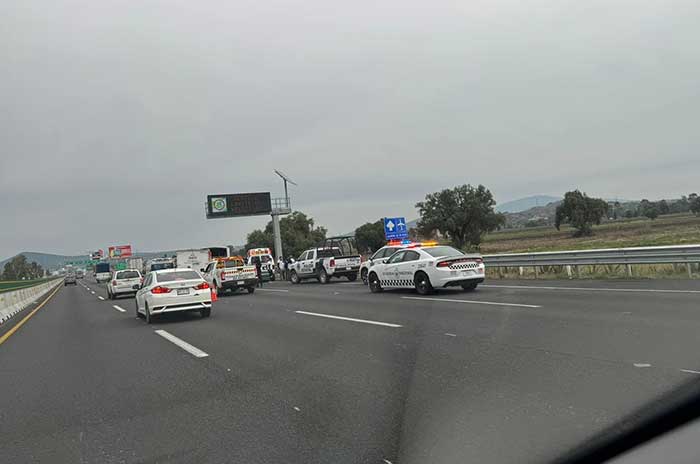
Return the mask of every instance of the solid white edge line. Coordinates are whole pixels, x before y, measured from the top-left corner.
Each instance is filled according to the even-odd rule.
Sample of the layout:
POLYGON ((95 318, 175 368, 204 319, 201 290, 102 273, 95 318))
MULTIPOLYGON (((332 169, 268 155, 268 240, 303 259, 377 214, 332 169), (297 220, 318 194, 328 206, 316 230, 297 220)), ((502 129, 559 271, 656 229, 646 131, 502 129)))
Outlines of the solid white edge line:
POLYGON ((509 303, 495 302, 472 300, 451 299, 441 298, 419 297, 401 297, 402 299, 417 300, 422 300, 444 302, 452 302, 472 304, 477 304, 492 305, 513 307, 534 308, 541 308, 541 305, 533 305, 525 304, 509 303))
POLYGON ((98 299, 103 300, 104 300, 104 297, 100 296, 98 296, 98 299))
POLYGON ((275 292, 289 292, 289 290, 283 289, 273 289, 257 288, 256 291, 260 291, 275 292))
POLYGON ((700 293, 700 290, 684 290, 662 289, 640 289, 620 288, 622 289, 612 288, 584 287, 570 287, 548 286, 531 286, 509 285, 503 285, 481 284, 480 287, 491 288, 529 289, 560 290, 583 291, 601 291, 624 292, 639 292, 662 293, 682 293, 695 294, 700 293))
POLYGON ((113 307, 117 310, 121 312, 126 312, 126 310, 117 305, 113 305, 113 307))
POLYGON ((199 349, 175 336, 164 330, 155 330, 155 333, 159 335, 169 341, 196 357, 200 358, 209 356, 207 353, 199 349))
POLYGON ((693 370, 687 369, 680 369, 681 372, 695 374, 700 374, 700 371, 693 370))
POLYGON ((321 317, 340 320, 376 325, 390 327, 394 328, 398 328, 402 327, 402 325, 390 323, 375 321, 366 320, 346 317, 342 316, 338 316, 319 313, 308 312, 304 311, 295 311, 296 313, 306 315, 321 317))
POLYGON ((95 292, 96 291, 91 291, 91 295, 92 293, 94 296, 95 292))

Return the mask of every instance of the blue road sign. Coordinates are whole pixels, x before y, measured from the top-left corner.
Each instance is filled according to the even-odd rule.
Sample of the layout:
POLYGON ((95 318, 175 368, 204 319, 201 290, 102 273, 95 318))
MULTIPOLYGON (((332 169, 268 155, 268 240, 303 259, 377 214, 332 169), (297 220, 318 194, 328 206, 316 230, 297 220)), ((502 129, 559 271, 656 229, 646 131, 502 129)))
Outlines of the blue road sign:
POLYGON ((394 218, 384 218, 384 228, 385 236, 387 240, 392 240, 408 238, 408 227, 407 229, 405 218, 401 217, 396 217, 394 218))

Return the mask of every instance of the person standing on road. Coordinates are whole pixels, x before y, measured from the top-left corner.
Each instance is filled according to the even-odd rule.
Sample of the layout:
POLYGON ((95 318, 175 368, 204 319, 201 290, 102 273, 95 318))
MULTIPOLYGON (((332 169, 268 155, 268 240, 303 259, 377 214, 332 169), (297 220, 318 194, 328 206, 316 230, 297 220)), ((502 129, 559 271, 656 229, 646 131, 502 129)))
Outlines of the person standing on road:
POLYGON ((277 267, 279 271, 280 277, 281 280, 285 280, 285 273, 284 260, 282 256, 280 256, 277 263, 277 267))
POLYGON ((262 287, 263 285, 261 266, 261 261, 259 257, 255 255, 252 259, 254 264, 256 268, 256 272, 258 279, 258 287, 262 287))

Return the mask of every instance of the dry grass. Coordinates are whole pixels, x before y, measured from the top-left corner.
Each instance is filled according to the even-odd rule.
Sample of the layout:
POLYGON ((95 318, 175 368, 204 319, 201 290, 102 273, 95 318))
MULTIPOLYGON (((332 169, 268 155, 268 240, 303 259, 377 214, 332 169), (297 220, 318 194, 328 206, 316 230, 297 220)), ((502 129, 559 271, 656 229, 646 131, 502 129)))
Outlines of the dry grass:
POLYGON ((685 214, 663 216, 653 221, 646 219, 638 219, 607 223, 594 227, 594 235, 590 237, 572 237, 573 230, 569 227, 564 227, 559 231, 551 227, 542 227, 492 233, 484 237, 481 246, 481 252, 485 254, 586 249, 665 245, 696 244, 700 243, 700 217, 685 214))

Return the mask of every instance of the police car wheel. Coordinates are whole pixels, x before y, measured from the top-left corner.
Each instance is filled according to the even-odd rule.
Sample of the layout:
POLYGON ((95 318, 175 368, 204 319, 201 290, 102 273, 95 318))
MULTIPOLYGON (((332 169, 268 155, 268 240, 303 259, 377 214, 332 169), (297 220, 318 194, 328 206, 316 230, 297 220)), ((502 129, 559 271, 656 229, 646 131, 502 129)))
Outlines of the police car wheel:
POLYGON ((368 284, 368 273, 367 269, 362 269, 361 274, 361 279, 362 281, 365 285, 368 284))
POLYGON ((382 291, 383 291, 381 284, 376 273, 373 273, 369 275, 368 280, 370 291, 373 293, 378 293, 382 291))
POLYGON ((417 292, 421 295, 427 295, 433 293, 434 290, 431 284, 428 276, 424 272, 420 272, 415 275, 414 281, 414 285, 417 292))

